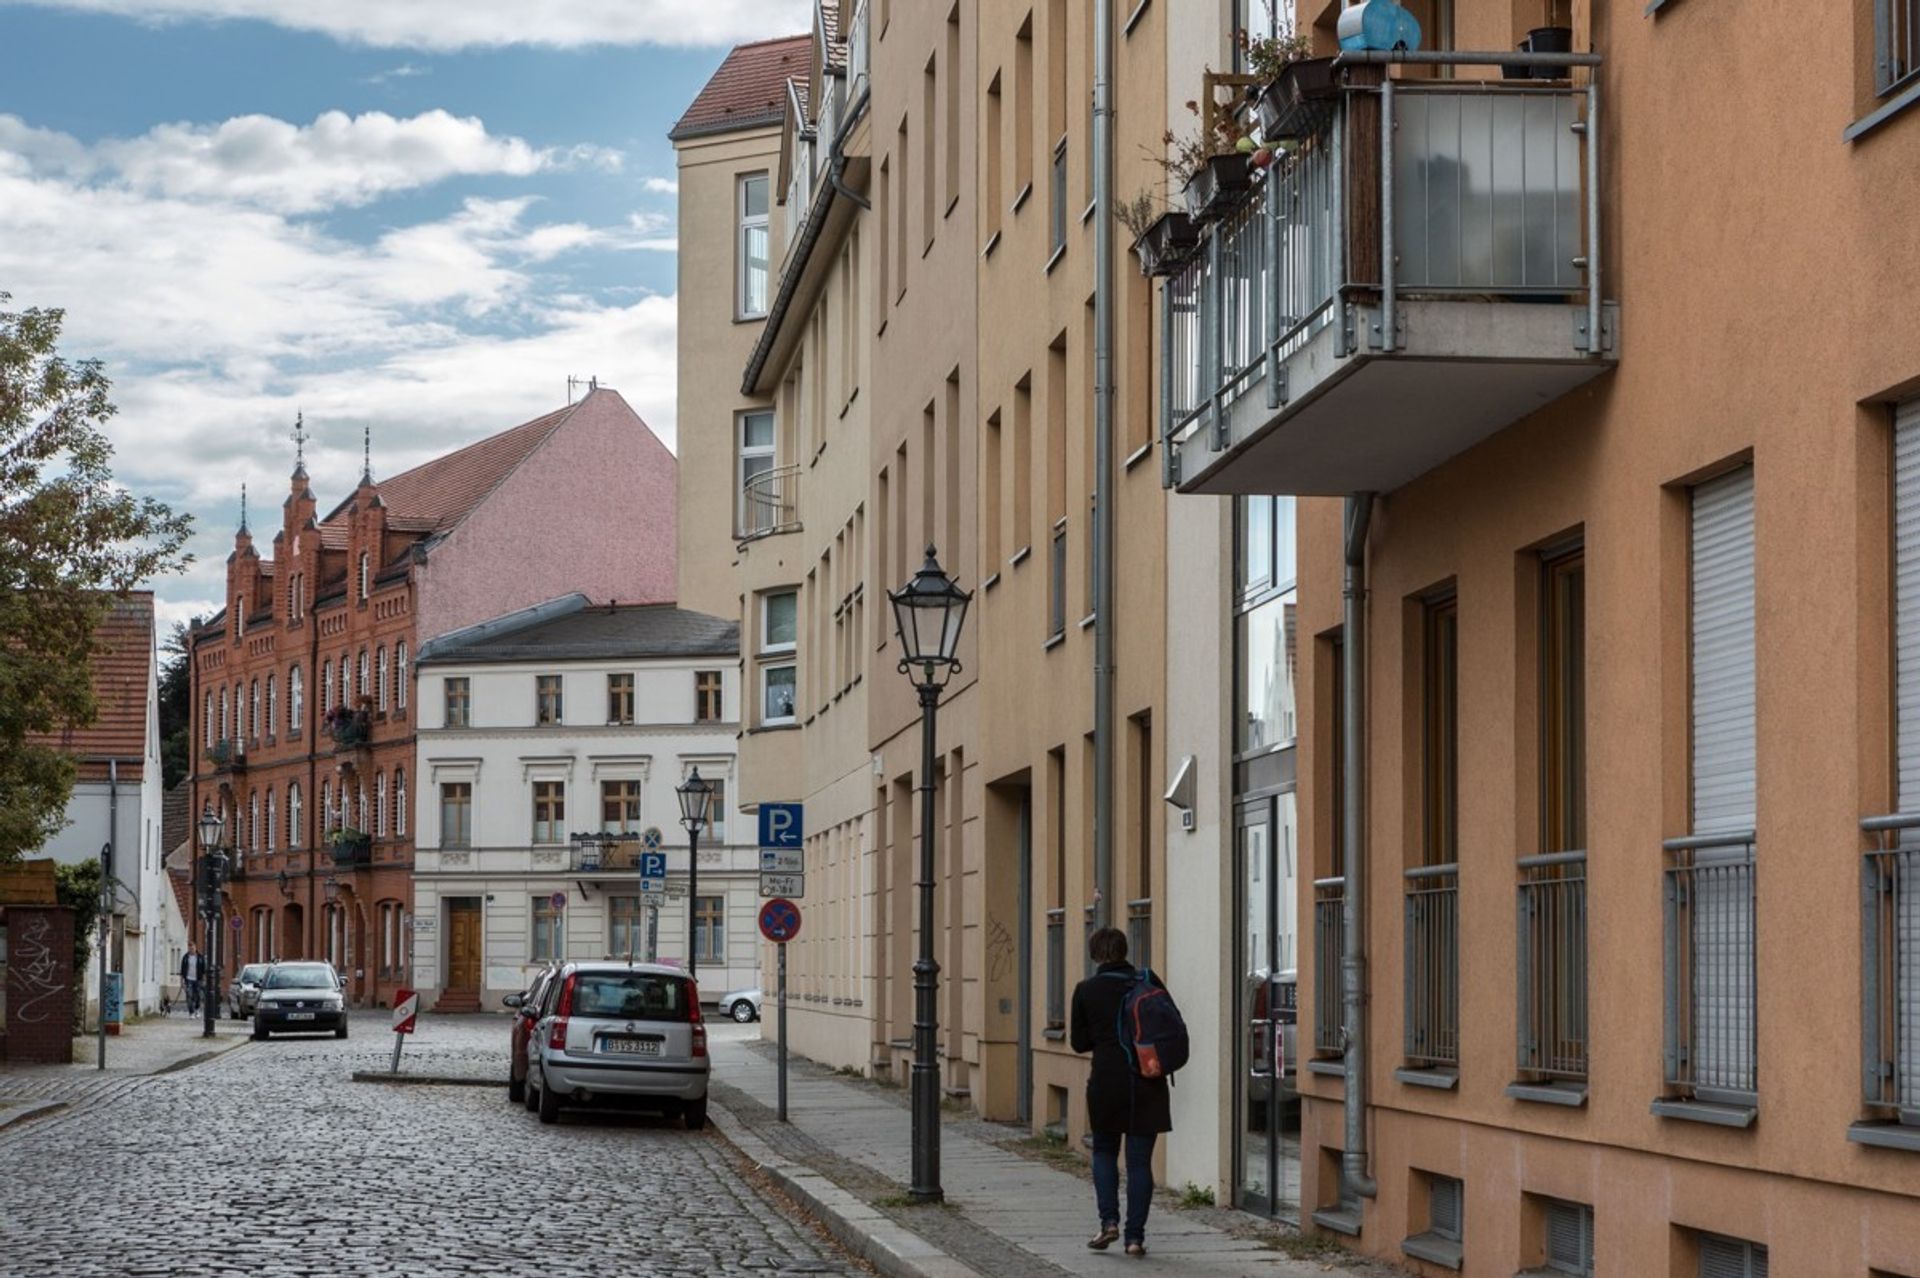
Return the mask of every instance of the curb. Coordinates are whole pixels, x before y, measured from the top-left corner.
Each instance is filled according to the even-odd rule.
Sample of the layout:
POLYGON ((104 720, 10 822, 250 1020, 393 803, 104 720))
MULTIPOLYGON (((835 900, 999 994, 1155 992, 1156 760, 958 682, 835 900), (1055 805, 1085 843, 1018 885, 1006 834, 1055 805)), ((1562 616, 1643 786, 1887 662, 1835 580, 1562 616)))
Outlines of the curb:
POLYGON ((437 1075, 411 1074, 397 1074, 374 1071, 356 1071, 351 1074, 352 1082, 406 1085, 472 1087, 499 1087, 498 1079, 437 1075))
POLYGON ((0 1114, 0 1132, 15 1126, 39 1118, 67 1110, 69 1106, 68 1102, 58 1101, 23 1106, 18 1113, 0 1114))
POLYGON ((151 1072, 151 1077, 170 1074, 185 1070, 239 1049, 245 1045, 244 1039, 213 1050, 197 1054, 168 1064, 151 1072))
POLYGON ((709 1100, 709 1119, 716 1131, 803 1206, 816 1215, 837 1242, 890 1278, 987 1278, 812 1169, 781 1158, 724 1107, 709 1100))

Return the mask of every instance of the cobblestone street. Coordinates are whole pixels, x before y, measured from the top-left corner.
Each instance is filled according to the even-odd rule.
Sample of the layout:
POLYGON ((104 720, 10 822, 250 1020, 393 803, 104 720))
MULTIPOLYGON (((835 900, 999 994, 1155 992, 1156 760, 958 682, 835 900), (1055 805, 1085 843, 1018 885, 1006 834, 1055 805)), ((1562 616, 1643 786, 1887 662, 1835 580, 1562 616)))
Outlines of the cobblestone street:
POLYGON ((864 1272, 804 1223, 791 1222, 748 1182, 731 1150, 711 1132, 688 1133, 678 1121, 604 1113, 570 1113, 548 1128, 505 1097, 505 1018, 423 1018, 402 1069, 499 1079, 498 1087, 390 1086, 348 1081, 353 1070, 385 1070, 392 1040, 378 1017, 359 1020, 353 1039, 305 1038, 252 1043, 178 1073, 125 1080, 111 1089, 73 1087, 68 1111, 0 1131, 0 1274, 111 1275, 494 1274, 531 1269, 567 1274, 711 1275, 850 1274, 864 1272))

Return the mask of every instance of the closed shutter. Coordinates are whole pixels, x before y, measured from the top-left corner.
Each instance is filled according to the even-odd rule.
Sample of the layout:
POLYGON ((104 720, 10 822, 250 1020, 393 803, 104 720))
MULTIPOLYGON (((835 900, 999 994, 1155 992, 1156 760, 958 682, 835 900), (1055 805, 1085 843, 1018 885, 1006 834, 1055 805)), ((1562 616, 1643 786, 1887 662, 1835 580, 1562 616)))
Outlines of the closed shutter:
MULTIPOLYGON (((1755 826, 1755 592, 1753 474, 1749 465, 1693 489, 1692 497, 1691 592, 1692 790, 1693 832, 1697 835, 1749 830, 1755 826)), ((1752 848, 1736 846, 1702 849, 1694 856, 1691 953, 1693 985, 1692 1075, 1698 1089, 1750 1094, 1757 1086, 1753 1033, 1755 1011, 1752 848)))
POLYGON ((1768 1254, 1765 1246, 1744 1241, 1704 1234, 1700 1239, 1700 1278, 1768 1278, 1768 1254))
MULTIPOLYGON (((1920 812, 1920 398, 1897 406, 1894 441, 1894 535, 1897 788, 1897 812, 1920 812)), ((1893 902, 1895 969, 1902 976, 1892 993, 1896 1003, 1894 1054, 1901 1061, 1920 1062, 1920 976, 1920 943, 1920 889, 1903 876, 1893 902)), ((1920 1067, 1897 1071, 1898 1103, 1903 1109, 1920 1108, 1920 1067)), ((1902 831, 1902 844, 1912 846, 1919 831, 1902 831)), ((1901 862, 1911 866, 1916 854, 1908 854, 1901 862)))
POLYGON ((1430 1180, 1430 1215, 1429 1232, 1441 1238, 1457 1242, 1462 1240, 1462 1182, 1454 1178, 1434 1176, 1430 1180))
POLYGON ((1562 1202, 1548 1202, 1545 1213, 1546 1263, 1550 1269, 1571 1275, 1590 1276, 1593 1272, 1593 1214, 1591 1206, 1562 1202))

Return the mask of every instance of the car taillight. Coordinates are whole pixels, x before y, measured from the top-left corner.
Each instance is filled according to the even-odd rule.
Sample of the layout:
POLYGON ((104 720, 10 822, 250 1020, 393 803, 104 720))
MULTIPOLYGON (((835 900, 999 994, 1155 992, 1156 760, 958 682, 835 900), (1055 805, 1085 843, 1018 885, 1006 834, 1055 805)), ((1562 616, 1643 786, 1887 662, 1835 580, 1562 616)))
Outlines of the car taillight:
POLYGON ((694 1058, 704 1058, 707 1054, 707 1034, 704 1024, 696 1021, 692 1026, 692 1048, 691 1053, 694 1058))
POLYGON ((562 1051, 566 1048, 566 1040, 569 1021, 567 1017, 556 1017, 550 1028, 549 1046, 551 1050, 562 1051))
POLYGON ((562 987, 555 1014, 563 1019, 571 1015, 571 1004, 575 986, 576 974, 569 974, 562 987))
POLYGON ((695 1058, 704 1058, 707 1054, 707 1034, 703 1021, 696 982, 690 978, 686 983, 690 1010, 691 1034, 691 1055, 695 1058))

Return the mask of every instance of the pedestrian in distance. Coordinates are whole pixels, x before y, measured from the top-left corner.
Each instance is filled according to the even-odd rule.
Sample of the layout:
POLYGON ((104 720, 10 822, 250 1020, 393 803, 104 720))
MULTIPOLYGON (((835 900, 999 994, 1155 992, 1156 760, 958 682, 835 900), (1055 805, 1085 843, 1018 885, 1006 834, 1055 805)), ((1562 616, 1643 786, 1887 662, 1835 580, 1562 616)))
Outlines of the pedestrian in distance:
POLYGON ((1186 1028, 1163 982, 1150 971, 1129 964, 1127 934, 1112 927, 1096 930, 1089 940, 1089 955, 1097 971, 1076 986, 1071 1001, 1070 1044, 1074 1052, 1093 1054, 1086 1094, 1099 1229, 1087 1246, 1101 1251, 1123 1237, 1127 1256, 1145 1257, 1144 1233, 1154 1186, 1151 1163, 1158 1134, 1171 1131, 1169 1076, 1188 1059, 1186 1028), (1120 1156, 1124 1147, 1127 1191, 1123 1236, 1119 1201, 1120 1156))
POLYGON ((180 974, 186 993, 189 1014, 198 1013, 199 1007, 201 970, 203 961, 198 949, 191 946, 181 960, 180 974))

